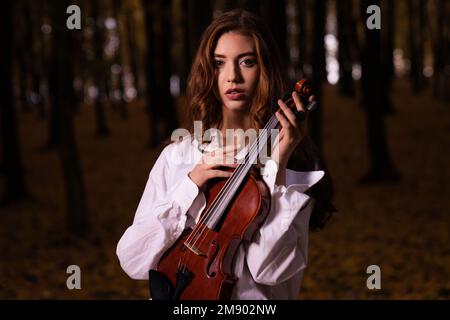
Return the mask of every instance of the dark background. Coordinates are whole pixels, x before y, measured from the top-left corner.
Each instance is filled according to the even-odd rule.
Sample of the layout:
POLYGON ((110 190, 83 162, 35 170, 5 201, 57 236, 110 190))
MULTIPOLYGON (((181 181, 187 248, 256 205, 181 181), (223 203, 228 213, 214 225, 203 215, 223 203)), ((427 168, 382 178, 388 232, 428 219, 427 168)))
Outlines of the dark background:
POLYGON ((310 135, 323 152, 335 183, 335 202, 338 212, 324 231, 311 233, 308 265, 299 299, 448 299, 450 295, 449 199, 450 59, 450 2, 442 0, 359 1, 355 0, 215 1, 174 0, 170 1, 118 0, 79 1, 41 0, 5 0, 0 11, 0 104, 1 108, 0 191, 0 299, 79 299, 148 298, 147 281, 131 281, 121 269, 115 254, 116 243, 132 220, 153 163, 173 129, 185 126, 186 109, 184 103, 186 80, 201 33, 213 17, 228 9, 242 7, 260 14, 270 26, 280 47, 290 81, 306 77, 312 80, 320 106, 310 117, 310 135), (365 9, 373 3, 381 7, 381 30, 367 30, 365 9), (71 3, 81 7, 81 30, 68 30, 66 9, 71 3), (68 290, 66 268, 73 264, 81 267, 81 290, 68 290), (368 290, 366 268, 374 264, 381 267, 381 290, 368 290))

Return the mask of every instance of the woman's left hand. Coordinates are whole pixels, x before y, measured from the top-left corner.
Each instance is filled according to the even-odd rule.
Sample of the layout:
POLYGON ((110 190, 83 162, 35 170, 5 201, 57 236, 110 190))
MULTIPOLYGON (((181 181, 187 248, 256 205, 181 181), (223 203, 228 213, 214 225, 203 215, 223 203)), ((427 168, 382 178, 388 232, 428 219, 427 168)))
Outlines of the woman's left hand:
MULTIPOLYGON (((302 121, 298 120, 295 115, 283 101, 280 98, 277 102, 281 110, 278 110, 275 114, 281 125, 279 136, 278 135, 279 143, 274 147, 272 159, 278 163, 280 168, 285 168, 291 155, 307 132, 307 118, 302 121)), ((302 111, 306 113, 306 109, 303 105, 297 93, 294 91, 292 95, 297 110, 302 111)), ((309 102, 314 100, 314 96, 310 96, 309 102)))

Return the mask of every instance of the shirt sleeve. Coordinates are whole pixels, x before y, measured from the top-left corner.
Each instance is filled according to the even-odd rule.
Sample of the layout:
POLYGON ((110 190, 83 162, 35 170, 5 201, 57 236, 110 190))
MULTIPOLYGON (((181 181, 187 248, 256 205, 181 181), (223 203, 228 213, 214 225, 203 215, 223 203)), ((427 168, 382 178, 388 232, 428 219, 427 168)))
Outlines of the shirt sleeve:
POLYGON ((286 169, 286 186, 279 186, 275 184, 278 167, 275 161, 268 160, 262 170, 263 178, 271 191, 271 208, 265 222, 255 235, 253 241, 247 245, 246 262, 255 282, 267 285, 275 285, 285 281, 306 267, 308 242, 309 220, 315 200, 304 193, 324 176, 324 171, 299 172, 286 169))
POLYGON ((169 186, 167 183, 170 170, 166 154, 169 144, 163 151, 152 168, 132 224, 125 232, 118 243, 116 253, 123 269, 132 279, 148 279, 148 270, 155 268, 162 255, 178 238, 184 229, 187 219, 186 214, 199 192, 197 185, 186 175, 180 177, 176 182, 169 186))

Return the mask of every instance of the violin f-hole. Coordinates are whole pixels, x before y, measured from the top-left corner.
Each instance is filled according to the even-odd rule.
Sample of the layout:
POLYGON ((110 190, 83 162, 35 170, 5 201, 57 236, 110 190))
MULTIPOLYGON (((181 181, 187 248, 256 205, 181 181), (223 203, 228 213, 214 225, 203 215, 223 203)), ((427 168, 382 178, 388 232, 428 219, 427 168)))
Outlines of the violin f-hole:
POLYGON ((218 240, 213 240, 210 242, 210 246, 209 248, 207 264, 206 269, 206 273, 209 278, 215 277, 217 271, 213 270, 212 271, 218 252, 219 254, 219 245, 217 241, 218 240))

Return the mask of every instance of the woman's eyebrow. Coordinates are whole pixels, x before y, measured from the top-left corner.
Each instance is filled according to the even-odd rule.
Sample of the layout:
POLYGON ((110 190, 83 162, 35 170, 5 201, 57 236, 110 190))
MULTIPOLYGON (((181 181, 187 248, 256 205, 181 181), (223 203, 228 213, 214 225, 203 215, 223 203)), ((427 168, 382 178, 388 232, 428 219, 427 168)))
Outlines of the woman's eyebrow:
MULTIPOLYGON (((240 58, 246 56, 256 56, 256 53, 251 51, 249 52, 245 52, 238 55, 237 58, 240 58)), ((218 54, 214 53, 214 57, 222 58, 226 58, 226 56, 222 54, 218 54)))

